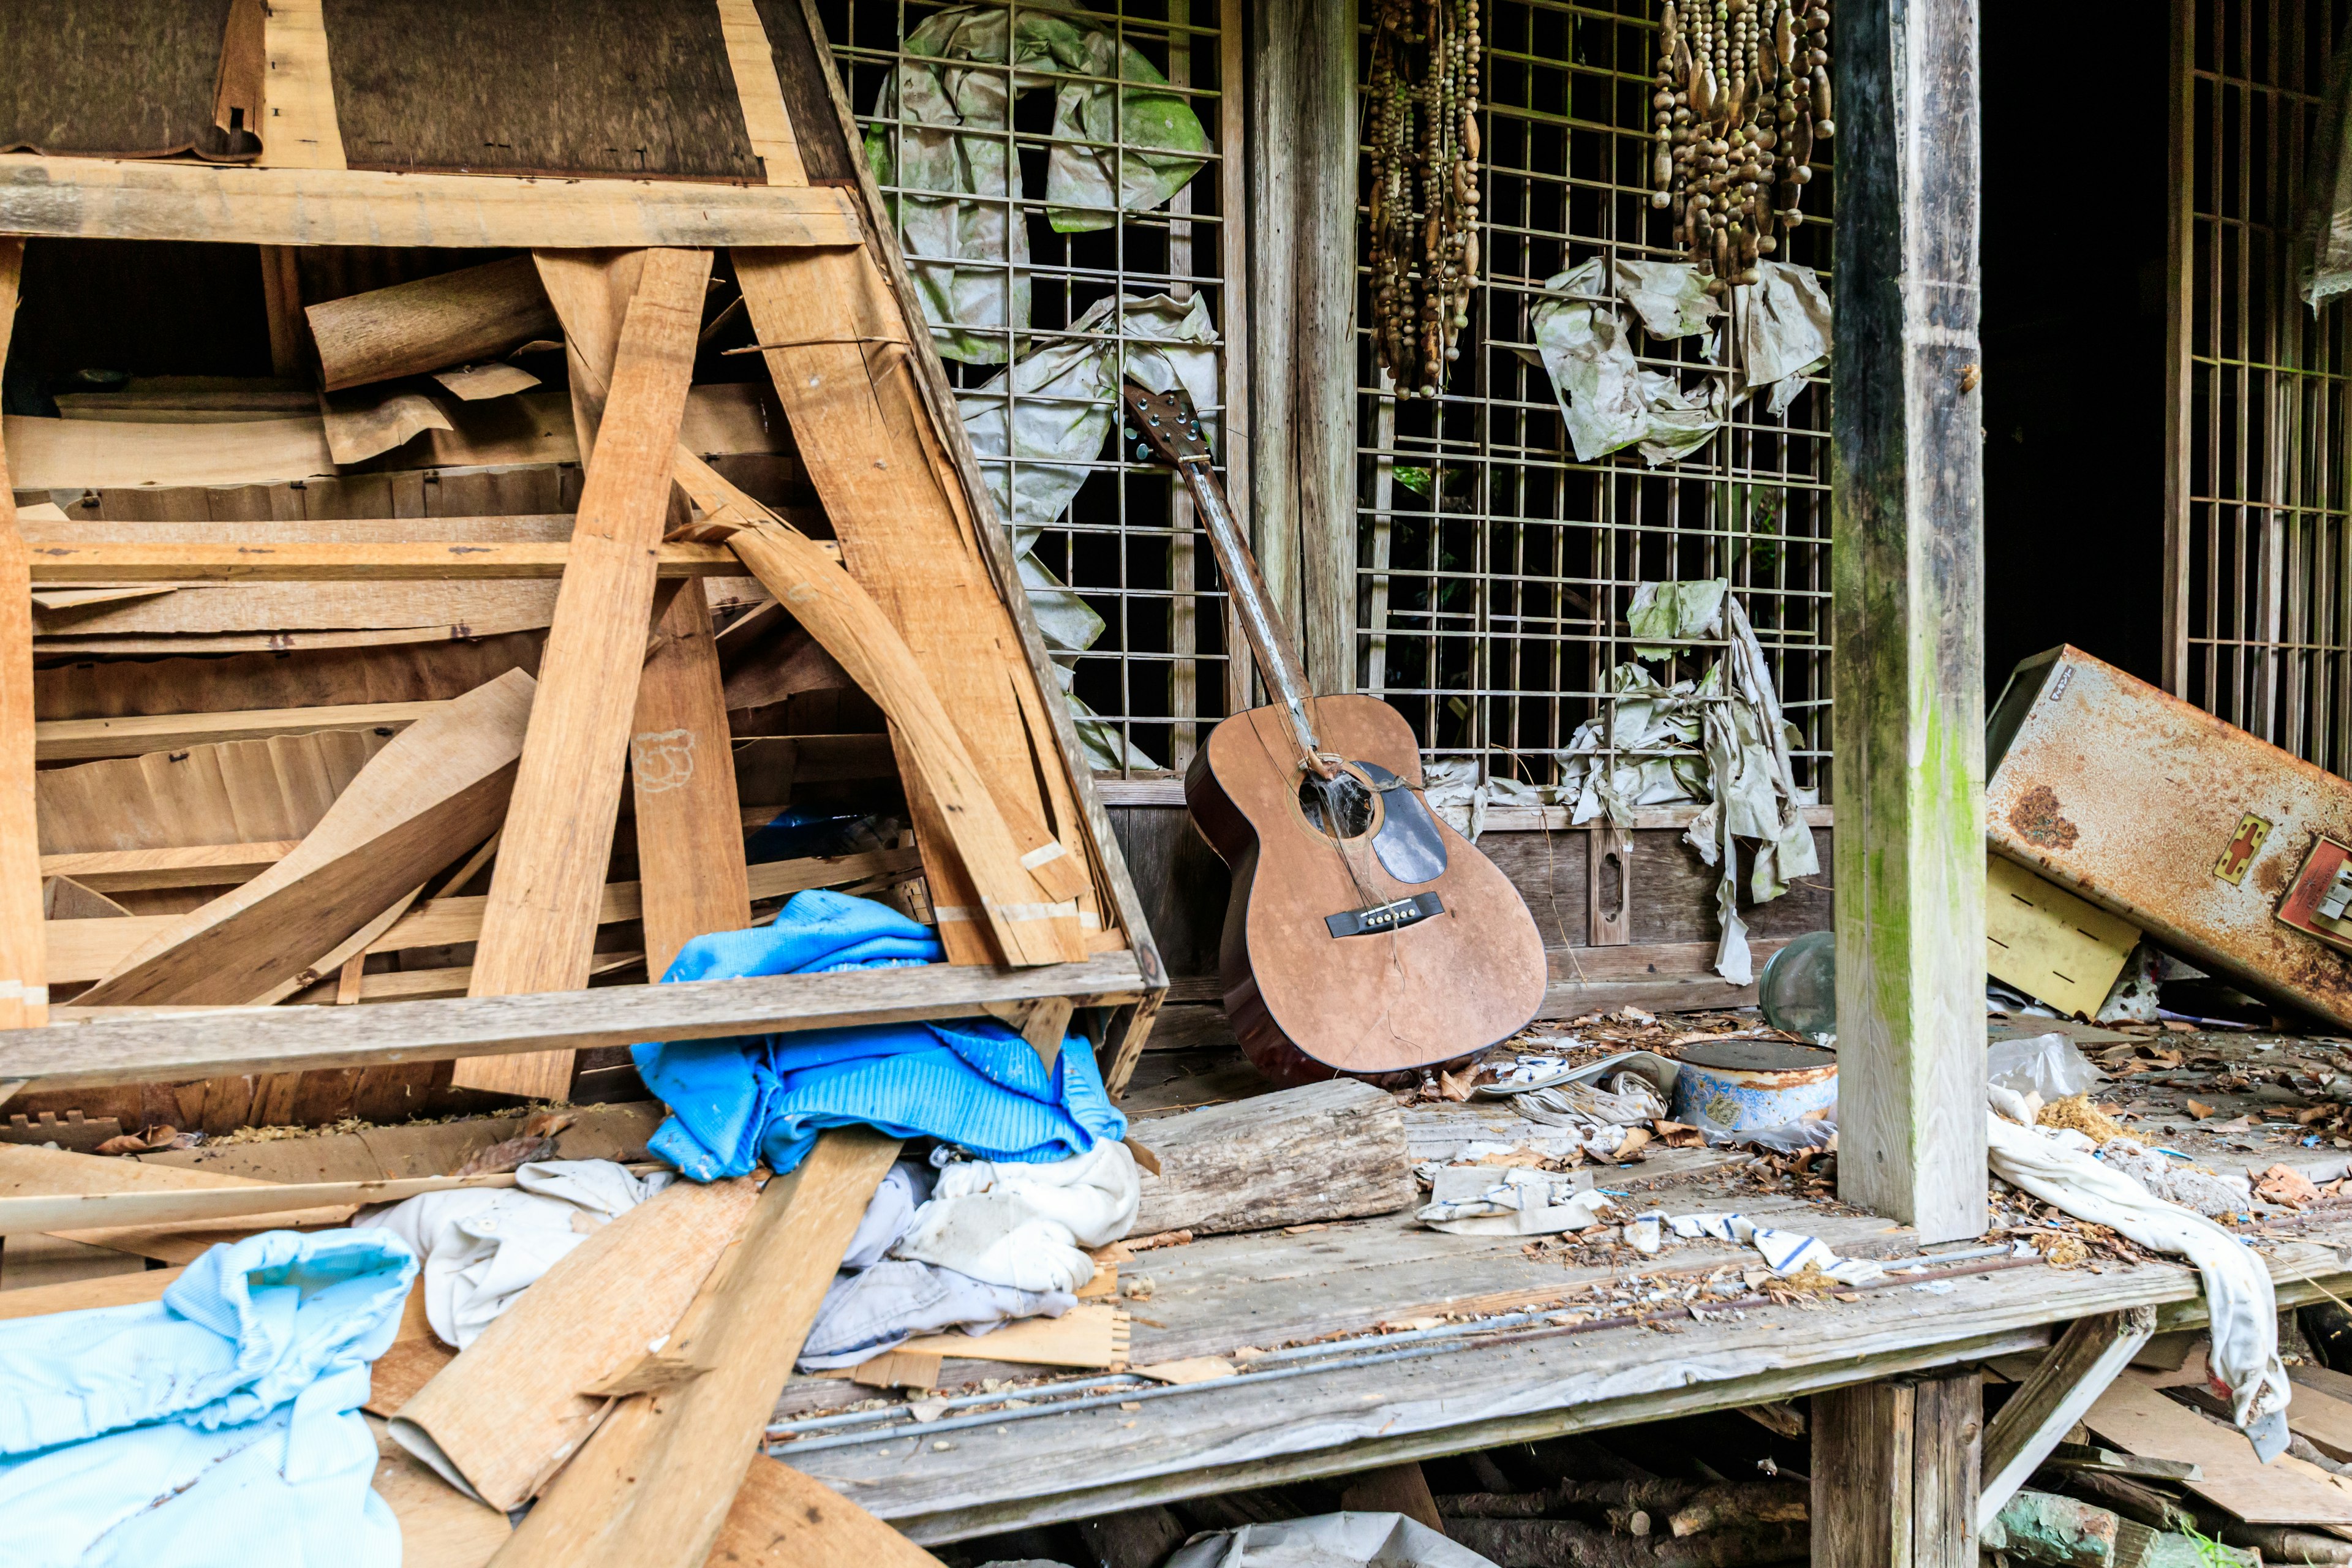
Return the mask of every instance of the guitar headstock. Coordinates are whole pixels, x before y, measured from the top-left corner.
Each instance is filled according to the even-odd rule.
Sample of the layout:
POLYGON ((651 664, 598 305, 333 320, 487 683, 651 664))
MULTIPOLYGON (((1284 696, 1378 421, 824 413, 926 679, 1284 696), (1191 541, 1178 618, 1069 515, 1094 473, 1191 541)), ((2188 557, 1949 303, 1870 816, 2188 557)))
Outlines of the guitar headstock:
POLYGON ((1190 397, 1180 384, 1168 394, 1156 393, 1131 379, 1125 379, 1121 388, 1129 428, 1152 454, 1171 466, 1180 467, 1187 461, 1205 461, 1213 458, 1209 443, 1190 397))

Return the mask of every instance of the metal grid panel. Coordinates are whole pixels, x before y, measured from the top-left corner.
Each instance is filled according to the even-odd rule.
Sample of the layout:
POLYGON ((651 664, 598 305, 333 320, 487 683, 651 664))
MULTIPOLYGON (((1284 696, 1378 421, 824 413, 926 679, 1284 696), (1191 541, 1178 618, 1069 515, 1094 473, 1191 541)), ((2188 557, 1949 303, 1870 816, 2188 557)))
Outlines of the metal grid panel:
MULTIPOLYGON (((1440 400, 1398 400, 1375 383, 1369 332, 1360 332, 1360 672, 1364 689, 1383 695, 1409 717, 1428 753, 1477 758, 1490 774, 1555 783, 1554 752, 1605 707, 1611 669, 1632 659, 1622 616, 1641 582, 1727 575, 1750 616, 1802 743, 1794 752, 1800 784, 1826 788, 1829 754, 1829 416, 1825 379, 1799 395, 1782 416, 1744 402, 1730 426, 1685 460, 1652 468, 1631 448, 1588 464, 1575 460, 1547 375, 1532 360, 1530 313, 1547 279, 1592 257, 1671 259, 1670 214, 1650 208, 1645 181, 1658 0, 1485 0, 1483 285, 1440 400)), ((1818 167, 1802 224, 1777 258, 1829 272, 1828 174, 1818 167)), ((1696 338, 1657 343, 1635 332, 1643 363, 1684 378, 1728 374, 1702 361, 1696 338)), ((1716 654, 1701 646, 1653 670, 1670 681, 1698 672, 1716 654)))
MULTIPOLYGON (((1225 153, 1241 143, 1240 72, 1243 34, 1236 0, 1119 0, 1108 6, 985 4, 953 7, 912 0, 820 0, 818 9, 863 129, 901 129, 906 121, 879 121, 873 113, 888 74, 911 58, 903 43, 924 21, 948 11, 1004 11, 1010 26, 1024 14, 1053 13, 1136 47, 1190 103, 1213 143, 1205 166, 1159 211, 1123 213, 1113 226, 1092 232, 1055 233, 1045 203, 1047 157, 1055 146, 1112 150, 1114 168, 1127 166, 1118 115, 1109 142, 1056 132, 1055 97, 1066 84, 1107 86, 1122 103, 1126 84, 1041 62, 1023 65, 1005 140, 1023 176, 1002 202, 1029 238, 1026 263, 1001 262, 1006 289, 1026 291, 1032 318, 1025 332, 1002 331, 1008 362, 1072 340, 1125 340, 1115 310, 1107 334, 1068 329, 1108 295, 1202 297, 1223 340, 1240 309, 1244 235, 1229 216, 1244 211, 1241 163, 1225 153)), ((1213 557, 1181 487, 1157 465, 1125 461, 1115 438, 1094 461, 1070 508, 1034 548, 1035 558, 1084 598, 1106 624, 1101 638, 1074 660, 1073 693, 1118 731, 1131 751, 1124 774, 1184 768, 1207 725, 1230 711, 1227 615, 1213 557)), ((1221 398, 1209 413, 1244 405, 1243 366, 1219 348, 1221 398)), ((979 388, 1004 367, 949 361, 950 378, 961 389, 979 388)), ((1246 514, 1245 473, 1221 468, 1237 510, 1246 514)), ((982 468, 1017 476, 1017 460, 982 458, 982 468)), ((1012 67, 962 65, 1009 84, 1012 67)), ((1015 405, 1051 402, 1015 394, 1015 405)), ((884 183, 886 200, 907 188, 884 183)))
POLYGON ((2177 225, 2172 280, 2186 384, 2174 427, 2176 468, 2186 486, 2174 503, 2175 588, 2169 602, 2168 683, 2178 694, 2291 752, 2341 773, 2352 771, 2352 550, 2347 550, 2347 370, 2345 304, 2330 304, 2315 319, 2300 300, 2294 228, 2330 58, 2346 22, 2342 0, 2185 0, 2176 8, 2185 28, 2175 153, 2182 222, 2177 225))

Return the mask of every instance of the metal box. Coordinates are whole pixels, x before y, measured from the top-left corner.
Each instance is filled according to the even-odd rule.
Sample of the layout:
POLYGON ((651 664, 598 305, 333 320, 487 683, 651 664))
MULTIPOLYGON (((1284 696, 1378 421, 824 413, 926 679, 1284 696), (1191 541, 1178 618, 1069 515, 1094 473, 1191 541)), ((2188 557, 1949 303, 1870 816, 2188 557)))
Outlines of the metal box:
POLYGON ((2020 664, 1989 720, 1987 808, 1990 847, 2139 926, 2155 943, 2257 991, 2352 1028, 2352 784, 2069 646, 2020 664))

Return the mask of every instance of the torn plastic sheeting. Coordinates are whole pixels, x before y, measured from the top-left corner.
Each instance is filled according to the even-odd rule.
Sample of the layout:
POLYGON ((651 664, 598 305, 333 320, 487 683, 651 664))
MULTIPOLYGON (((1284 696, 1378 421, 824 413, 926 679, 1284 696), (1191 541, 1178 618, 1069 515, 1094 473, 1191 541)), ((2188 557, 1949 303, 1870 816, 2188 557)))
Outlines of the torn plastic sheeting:
POLYGON ((1740 338, 1739 373, 1749 391, 1768 393, 1767 408, 1776 416, 1783 412, 1805 384, 1804 378, 1825 365, 1832 343, 1832 306, 1814 272, 1810 268, 1774 262, 1759 263, 1758 284, 1736 289, 1732 312, 1740 338))
POLYGON ((973 363, 1003 363, 1029 324, 1026 221, 1014 206, 1009 127, 1012 97, 1049 86, 1055 91, 1052 145, 1047 149, 1046 216, 1056 233, 1109 228, 1121 212, 1155 209, 1194 177, 1212 148, 1197 116, 1149 59, 1084 12, 1037 0, 1013 16, 1003 9, 962 5, 938 12, 907 36, 901 59, 878 90, 866 142, 866 154, 899 221, 909 274, 942 357, 973 363), (1059 81, 1055 71, 1094 79, 1059 81))
MULTIPOLYGON (((1050 654, 1055 657, 1082 742, 1096 765, 1108 768, 1156 766, 1128 745, 1121 732, 1069 693, 1069 663, 1095 644, 1106 629, 1101 616, 1034 554, 1041 534, 1063 517, 1089 477, 1118 416, 1121 371, 1157 392, 1181 386, 1200 409, 1217 405, 1216 334, 1201 295, 1184 302, 1164 295, 1145 298, 1107 297, 1090 308, 1069 328, 1070 336, 1032 353, 958 400, 958 406, 999 514, 1012 531, 1017 566, 1050 654)), ((1203 416, 1203 428, 1213 447, 1218 436, 1213 416, 1203 416)))
POLYGON ((2232 1417, 2265 1464, 2285 1449, 2289 1435, 2284 1415, 2291 1393, 2277 1349, 2277 1308, 2269 1272, 2258 1254, 2213 1221, 2153 1195, 2126 1173, 2093 1156, 2075 1133, 2071 1143, 2047 1130, 2025 1128, 1987 1111, 1989 1163, 1993 1175, 2081 1220, 2110 1227, 2143 1247, 2189 1258, 2202 1279, 2212 1337, 2208 1365, 2231 1394, 2232 1417))
POLYGON ((1399 1513, 1348 1511, 1266 1523, 1251 1523, 1234 1531, 1204 1535, 1191 1541, 1170 1558, 1164 1568, 1495 1568, 1489 1560, 1415 1521, 1399 1513))
POLYGON ((1770 1271, 1780 1277, 1793 1276, 1811 1267, 1841 1282, 1858 1285, 1874 1282, 1885 1277, 1884 1267, 1869 1259, 1842 1258, 1820 1238, 1800 1233, 1762 1226, 1738 1214, 1699 1213, 1668 1217, 1667 1223, 1678 1237, 1688 1239, 1708 1238, 1754 1247, 1770 1271))
POLYGON ((1559 755, 1563 768, 1560 793, 1570 806, 1570 823, 1581 826, 1606 812, 1612 821, 1625 824, 1638 807, 1704 799, 1707 792, 1707 763, 1701 747, 1705 704, 1720 695, 1719 675, 1713 667, 1701 678, 1664 686, 1641 664, 1628 663, 1612 671, 1612 724, 1598 717, 1580 724, 1559 755), (1602 766, 1601 747, 1612 738, 1614 755, 1602 766))
POLYGON ((1721 636, 1721 616, 1729 584, 1726 577, 1692 580, 1645 581, 1638 584, 1625 614, 1628 630, 1635 640, 1633 650, 1638 658, 1654 661, 1665 659, 1678 651, 1678 645, 1721 636), (1673 639, 1672 644, 1662 641, 1643 641, 1640 639, 1673 639))
POLYGON ((1475 759, 1456 757, 1427 762, 1423 769, 1425 804, 1473 844, 1483 833, 1486 813, 1491 808, 1537 808, 1562 804, 1567 796, 1561 786, 1541 786, 1506 777, 1480 778, 1480 766, 1475 759))
POLYGON ((1548 281, 1547 291, 1571 297, 1543 300, 1531 311, 1530 325, 1538 362, 1551 379, 1575 457, 1588 462, 1638 443, 1652 464, 1685 455, 1706 442, 1723 423, 1708 385, 1687 393, 1675 377, 1642 367, 1633 348, 1627 325, 1613 305, 1589 293, 1599 279, 1599 263, 1594 261, 1548 281))

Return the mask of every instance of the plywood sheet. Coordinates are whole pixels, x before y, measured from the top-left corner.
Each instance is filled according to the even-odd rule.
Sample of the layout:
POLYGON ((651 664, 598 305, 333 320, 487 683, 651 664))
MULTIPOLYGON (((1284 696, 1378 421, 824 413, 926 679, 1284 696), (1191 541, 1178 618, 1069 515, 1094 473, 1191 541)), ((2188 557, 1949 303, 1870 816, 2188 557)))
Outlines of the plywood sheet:
POLYGON ((2183 1483, 2188 1489, 2252 1524, 2352 1525, 2352 1494, 2282 1465, 2262 1466, 2243 1436, 2171 1400, 2152 1386, 2127 1373, 2112 1384, 2084 1419, 2093 1433, 2109 1445, 2132 1454, 2195 1463, 2202 1468, 2203 1479, 2183 1483))
POLYGON ((52 854, 279 841, 305 837, 365 763, 394 738, 371 731, 340 731, 205 746, 41 771, 37 776, 41 853, 52 854))

